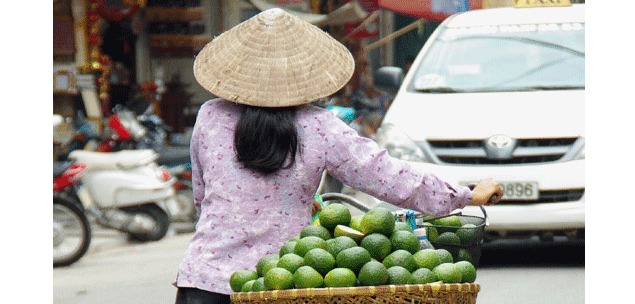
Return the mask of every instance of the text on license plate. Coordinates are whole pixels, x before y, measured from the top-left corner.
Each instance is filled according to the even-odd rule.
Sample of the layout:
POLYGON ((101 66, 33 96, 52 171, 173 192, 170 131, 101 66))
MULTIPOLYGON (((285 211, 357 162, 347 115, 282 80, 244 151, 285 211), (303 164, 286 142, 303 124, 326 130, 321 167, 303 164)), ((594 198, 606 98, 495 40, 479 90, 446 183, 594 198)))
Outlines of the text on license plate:
POLYGON ((499 183, 503 189, 503 200, 537 200, 539 196, 539 190, 537 182, 499 182, 499 183))

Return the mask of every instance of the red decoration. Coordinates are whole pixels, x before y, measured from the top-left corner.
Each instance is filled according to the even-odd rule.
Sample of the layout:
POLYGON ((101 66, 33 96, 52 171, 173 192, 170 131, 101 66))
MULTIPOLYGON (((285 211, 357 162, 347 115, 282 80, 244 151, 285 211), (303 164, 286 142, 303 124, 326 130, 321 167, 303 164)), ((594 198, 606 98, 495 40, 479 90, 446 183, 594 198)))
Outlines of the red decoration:
POLYGON ((89 43, 93 45, 97 45, 101 44, 101 37, 99 35, 91 34, 89 37, 89 43))
POLYGON ((89 22, 93 23, 99 20, 99 14, 98 14, 95 12, 91 12, 87 14, 88 20, 89 22))
POLYGON ((99 61, 102 65, 107 66, 110 64, 110 60, 108 56, 101 56, 99 60, 99 61))
POLYGON ((140 90, 145 93, 150 92, 155 92, 158 88, 158 87, 155 82, 151 81, 147 81, 139 85, 140 90))
POLYGON ((140 6, 138 4, 117 6, 107 3, 107 0, 97 0, 98 4, 97 8, 97 12, 103 17, 109 20, 117 22, 132 17, 138 10, 140 6))

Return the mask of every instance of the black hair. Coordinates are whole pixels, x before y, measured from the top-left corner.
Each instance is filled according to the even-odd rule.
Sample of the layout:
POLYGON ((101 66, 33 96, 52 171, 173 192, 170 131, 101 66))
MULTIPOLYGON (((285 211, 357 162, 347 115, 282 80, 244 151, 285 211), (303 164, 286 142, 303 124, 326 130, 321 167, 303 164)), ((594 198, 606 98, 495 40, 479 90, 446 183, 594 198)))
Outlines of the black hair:
POLYGON ((294 164, 297 150, 298 150, 298 139, 297 132, 295 128, 296 112, 296 107, 261 107, 245 106, 237 125, 234 137, 234 145, 236 150, 238 161, 250 168, 265 174, 273 173, 279 170, 288 168, 294 164))

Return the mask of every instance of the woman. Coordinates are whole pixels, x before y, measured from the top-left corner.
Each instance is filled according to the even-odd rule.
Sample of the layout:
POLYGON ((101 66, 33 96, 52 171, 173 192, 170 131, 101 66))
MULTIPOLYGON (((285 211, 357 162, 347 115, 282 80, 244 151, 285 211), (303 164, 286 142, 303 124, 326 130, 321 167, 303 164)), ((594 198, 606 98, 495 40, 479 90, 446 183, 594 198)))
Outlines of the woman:
POLYGON ((310 223, 314 209, 313 198, 324 170, 347 184, 393 204, 431 214, 444 214, 468 204, 483 205, 492 194, 503 195, 500 186, 489 179, 479 182, 473 192, 462 186, 450 185, 432 174, 416 170, 403 161, 392 158, 373 141, 362 137, 330 112, 308 103, 337 92, 351 77, 354 67, 353 58, 346 48, 318 28, 278 9, 271 9, 263 12, 218 36, 199 53, 194 63, 194 73, 199 84, 220 98, 208 101, 199 110, 191 141, 191 152, 195 206, 201 213, 195 232, 179 269, 175 284, 178 288, 176 303, 229 303, 229 276, 238 269, 255 269, 258 260, 265 255, 278 252, 284 242, 300 233, 301 229, 310 223))

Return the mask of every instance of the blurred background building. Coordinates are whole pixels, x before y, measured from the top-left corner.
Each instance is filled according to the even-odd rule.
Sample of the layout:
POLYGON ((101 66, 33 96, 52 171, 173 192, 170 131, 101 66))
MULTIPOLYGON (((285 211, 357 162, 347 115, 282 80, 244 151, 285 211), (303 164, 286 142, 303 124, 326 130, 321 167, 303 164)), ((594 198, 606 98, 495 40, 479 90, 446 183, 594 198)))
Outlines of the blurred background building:
POLYGON ((173 133, 186 135, 191 131, 199 105, 213 97, 195 82, 192 66, 194 57, 203 46, 214 37, 267 8, 280 7, 320 27, 349 47, 364 47, 371 70, 386 65, 406 67, 417 53, 436 26, 452 13, 469 10, 513 5, 515 0, 53 0, 53 63, 53 110, 68 122, 80 111, 101 130, 103 121, 117 104, 125 104, 137 98, 145 98, 153 105, 153 109, 172 129, 173 133))

